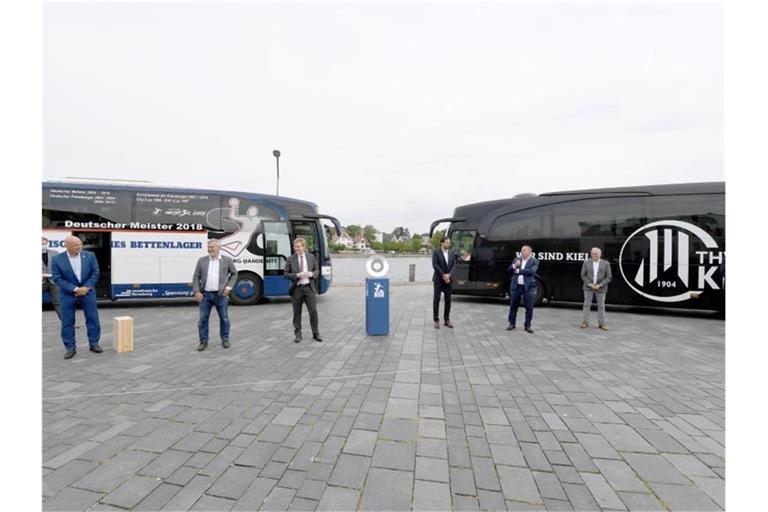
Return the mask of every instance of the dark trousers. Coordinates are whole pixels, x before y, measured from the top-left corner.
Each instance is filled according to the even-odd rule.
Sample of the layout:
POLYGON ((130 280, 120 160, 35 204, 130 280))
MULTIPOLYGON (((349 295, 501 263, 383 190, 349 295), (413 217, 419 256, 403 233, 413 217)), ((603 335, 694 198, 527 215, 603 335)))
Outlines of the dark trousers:
POLYGON ((533 287, 527 291, 525 291, 523 286, 519 286, 512 290, 511 303, 508 318, 508 320, 511 325, 515 325, 516 321, 517 313, 521 297, 522 297, 525 309, 525 320, 524 327, 531 327, 535 299, 537 292, 537 287, 533 287))
POLYGON ((42 292, 48 292, 51 298, 52 304, 55 311, 59 319, 61 320, 60 302, 59 295, 59 290, 57 286, 49 279, 45 279, 42 284, 42 292))
POLYGON ((100 326, 95 293, 92 289, 87 295, 79 297, 65 293, 60 293, 61 323, 61 336, 64 344, 67 351, 76 351, 75 324, 75 312, 78 305, 83 309, 86 318, 87 336, 90 346, 94 346, 98 345, 100 338, 100 326))
POLYGON ((438 281, 433 281, 434 292, 433 299, 433 321, 439 321, 439 309, 441 292, 445 295, 444 321, 449 321, 450 319, 452 284, 446 283, 441 279, 438 281))
POLYGON ((302 327, 302 304, 306 303, 310 318, 310 325, 312 330, 313 336, 319 336, 317 307, 316 306, 316 294, 310 285, 296 285, 291 295, 293 307, 293 322, 295 335, 301 335, 302 327))
POLYGON ((198 323, 199 339, 201 343, 207 343, 209 338, 209 319, 212 308, 215 308, 219 317, 220 333, 220 337, 222 342, 229 339, 230 321, 228 315, 228 309, 229 297, 215 292, 204 291, 203 298, 199 305, 199 319, 198 323))

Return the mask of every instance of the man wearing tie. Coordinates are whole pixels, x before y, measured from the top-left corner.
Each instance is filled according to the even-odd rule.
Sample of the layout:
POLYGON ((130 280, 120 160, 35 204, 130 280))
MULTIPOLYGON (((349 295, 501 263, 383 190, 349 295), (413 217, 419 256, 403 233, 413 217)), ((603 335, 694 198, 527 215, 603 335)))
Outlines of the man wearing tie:
POLYGON ((603 330, 608 330, 605 320, 605 303, 608 285, 612 278, 611 268, 609 262, 601 259, 601 249, 594 247, 590 251, 591 259, 584 261, 581 272, 581 278, 583 282, 584 298, 582 323, 581 328, 588 328, 588 321, 593 297, 596 299, 598 308, 598 327, 603 330))
POLYGON ((301 237, 297 237, 293 243, 294 253, 285 264, 284 277, 292 281, 289 291, 293 307, 293 321, 295 337, 294 343, 302 342, 302 328, 301 324, 302 304, 306 303, 310 318, 310 324, 313 335, 313 339, 317 342, 322 342, 318 327, 318 318, 316 302, 317 288, 317 280, 319 276, 318 262, 312 253, 306 253, 306 241, 301 237))
POLYGON ((48 246, 48 239, 42 236, 42 292, 48 292, 51 298, 51 302, 58 317, 61 321, 60 303, 59 298, 59 291, 52 279, 52 272, 51 267, 53 258, 59 253, 49 249, 48 246))
POLYGON ((197 350, 202 351, 207 348, 209 336, 209 321, 211 309, 215 308, 219 317, 220 336, 222 347, 226 349, 230 347, 229 335, 230 323, 228 312, 229 295, 235 284, 237 276, 237 270, 232 259, 220 253, 220 240, 212 239, 207 242, 208 256, 201 257, 198 261, 194 272, 192 284, 196 299, 199 304, 199 319, 198 323, 199 343, 197 350))
POLYGON ((538 290, 535 275, 538 269, 539 262, 536 258, 532 256, 532 248, 525 244, 521 249, 520 256, 514 260, 507 270, 512 275, 511 286, 511 304, 508 317, 509 324, 506 330, 511 330, 515 329, 517 313, 521 296, 525 307, 525 320, 524 327, 526 332, 530 333, 534 332, 531 326, 532 322, 533 310, 535 298, 538 290))
POLYGON ((452 273, 455 263, 455 255, 450 249, 451 245, 451 241, 449 237, 443 237, 441 241, 441 248, 433 251, 432 258, 432 265, 434 270, 433 277, 433 314, 434 328, 440 329, 439 312, 439 308, 441 292, 445 296, 444 317, 444 323, 449 329, 454 327, 450 319, 451 300, 452 288, 452 273))
POLYGON ((60 292, 60 303, 62 323, 61 336, 66 349, 64 359, 71 359, 76 353, 75 324, 75 311, 78 304, 82 307, 85 315, 89 348, 92 352, 100 353, 104 350, 99 346, 100 334, 100 325, 96 301, 95 289, 100 273, 98 263, 94 254, 89 251, 82 250, 82 241, 74 236, 68 236, 64 241, 65 251, 52 258, 51 271, 53 279, 60 292))

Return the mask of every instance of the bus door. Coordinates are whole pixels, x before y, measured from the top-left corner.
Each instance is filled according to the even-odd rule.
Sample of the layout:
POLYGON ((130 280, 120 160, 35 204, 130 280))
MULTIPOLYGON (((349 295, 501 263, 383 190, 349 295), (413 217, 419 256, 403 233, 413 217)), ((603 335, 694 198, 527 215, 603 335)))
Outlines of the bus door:
MULTIPOLYGON (((321 235, 318 230, 318 221, 311 220, 311 221, 291 221, 292 233, 292 240, 298 237, 304 238, 306 242, 306 251, 314 255, 318 263, 318 269, 322 272, 322 266, 330 264, 325 260, 329 259, 329 255, 321 249, 323 241, 320 237, 321 235)), ((319 276, 318 277, 319 293, 324 293, 330 284, 319 276)))
POLYGON ((451 243, 451 247, 454 252, 456 260, 454 270, 454 278, 453 289, 459 291, 466 291, 475 290, 477 285, 473 269, 474 244, 476 236, 476 230, 455 230, 450 233, 451 243))
POLYGON ((284 277, 284 269, 291 252, 291 241, 287 222, 263 221, 264 245, 265 254, 264 259, 264 296, 281 296, 288 295, 288 291, 291 285, 290 281, 284 277))
POLYGON ((100 273, 95 292, 98 299, 108 298, 112 298, 112 278, 111 237, 112 233, 107 231, 99 232, 82 231, 81 232, 76 231, 72 233, 83 241, 83 249, 91 252, 95 254, 99 267, 100 273))

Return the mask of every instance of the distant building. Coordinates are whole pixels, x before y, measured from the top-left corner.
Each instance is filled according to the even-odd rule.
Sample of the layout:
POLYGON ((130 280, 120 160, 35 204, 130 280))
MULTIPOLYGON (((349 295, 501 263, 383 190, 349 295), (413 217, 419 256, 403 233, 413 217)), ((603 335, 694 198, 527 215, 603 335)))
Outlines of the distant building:
POLYGON ((364 250, 368 248, 368 245, 366 241, 363 237, 362 235, 359 235, 355 237, 354 236, 352 248, 356 250, 364 250))
POLYGON ((380 231, 376 230, 374 234, 374 240, 379 243, 383 243, 384 241, 384 233, 380 231))
POLYGON ((354 246, 354 240, 348 233, 345 229, 342 229, 341 236, 335 236, 331 239, 334 244, 343 245, 351 250, 354 246))

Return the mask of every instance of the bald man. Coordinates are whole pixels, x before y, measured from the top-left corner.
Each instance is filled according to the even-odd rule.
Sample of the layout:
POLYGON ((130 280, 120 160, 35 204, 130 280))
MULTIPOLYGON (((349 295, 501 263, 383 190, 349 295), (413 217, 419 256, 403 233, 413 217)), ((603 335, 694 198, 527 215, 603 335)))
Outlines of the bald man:
POLYGON ((584 285, 583 288, 584 293, 583 316, 580 328, 587 328, 593 297, 596 300, 598 308, 598 327, 603 330, 608 330, 605 320, 605 302, 608 285, 612 279, 612 274, 610 264, 605 260, 601 259, 601 249, 597 247, 593 247, 590 252, 591 258, 584 261, 581 272, 581 277, 584 285))
POLYGON ((95 287, 100 273, 97 259, 93 253, 82 249, 83 245, 81 240, 73 235, 64 239, 65 251, 57 255, 52 259, 51 268, 53 279, 59 289, 61 316, 61 336, 66 350, 64 358, 69 360, 76 355, 75 321, 75 311, 79 303, 85 314, 89 348, 92 352, 100 353, 104 350, 99 346, 100 334, 100 325, 96 301, 95 287))

